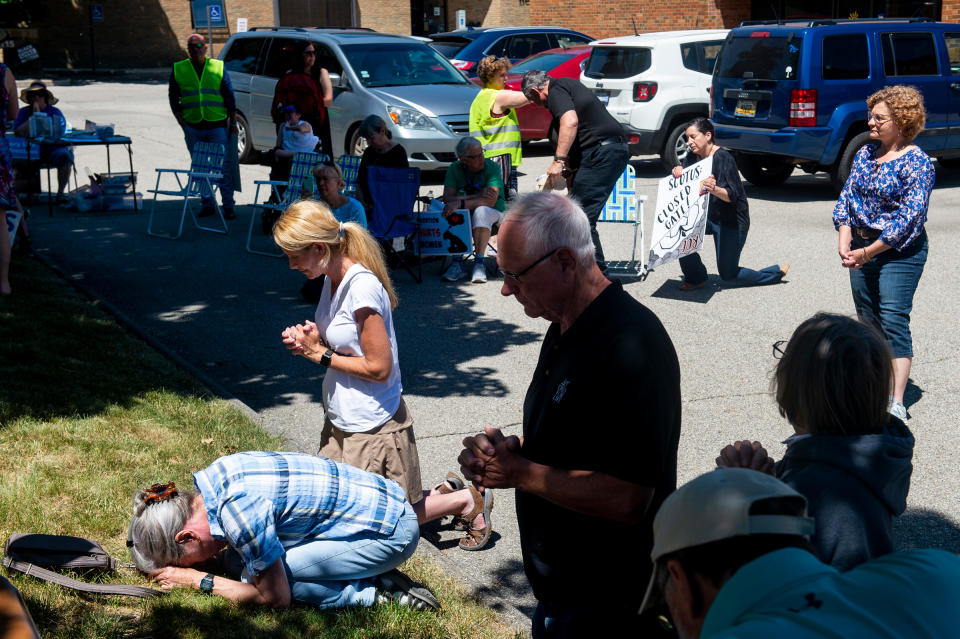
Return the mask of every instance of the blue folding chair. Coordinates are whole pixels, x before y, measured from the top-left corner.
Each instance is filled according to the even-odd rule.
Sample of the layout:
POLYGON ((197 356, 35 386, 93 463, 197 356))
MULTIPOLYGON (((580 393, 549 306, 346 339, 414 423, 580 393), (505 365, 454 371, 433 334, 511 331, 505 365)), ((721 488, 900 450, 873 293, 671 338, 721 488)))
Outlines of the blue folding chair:
POLYGON ((338 164, 341 170, 345 184, 344 195, 355 197, 361 157, 353 155, 349 155, 343 154, 338 159, 338 164))
POLYGON ((625 275, 646 277, 647 271, 644 255, 643 205, 647 198, 646 194, 636 194, 634 167, 629 163, 610 193, 597 222, 623 223, 632 224, 634 228, 633 241, 633 246, 630 260, 607 261, 607 273, 616 275, 620 274, 625 275), (638 237, 640 248, 640 261, 636 260, 638 237))
POLYGON ((181 236, 188 209, 194 224, 198 229, 223 234, 227 234, 227 225, 219 205, 216 200, 217 183, 222 179, 225 154, 224 144, 197 142, 193 148, 190 170, 157 168, 157 179, 156 188, 147 191, 154 194, 153 203, 148 222, 147 234, 167 239, 177 239, 181 236), (184 198, 177 234, 173 234, 154 231, 153 226, 157 198, 160 194, 184 198), (222 228, 201 225, 190 203, 190 198, 197 198, 209 193, 214 199, 216 214, 220 221, 222 228), (160 179, 165 174, 171 174, 176 180, 178 186, 177 190, 160 190, 160 179))
POLYGON ((283 257, 284 253, 256 249, 252 247, 253 231, 255 223, 258 218, 258 208, 263 230, 267 232, 267 224, 263 221, 270 212, 276 213, 275 218, 290 205, 301 198, 303 181, 317 164, 324 162, 329 162, 329 156, 311 152, 298 152, 293 156, 291 166, 290 175, 288 181, 266 180, 255 181, 256 186, 254 211, 252 212, 247 236, 246 251, 255 254, 278 257, 283 257), (259 192, 262 186, 269 186, 272 197, 267 201, 259 203, 259 192), (283 193, 279 192, 279 187, 285 187, 283 193))
POLYGON ((419 215, 415 208, 420 185, 420 168, 401 169, 372 166, 367 171, 368 186, 372 201, 372 208, 368 218, 368 230, 384 246, 387 256, 406 269, 418 283, 422 283, 422 271, 420 266, 419 235, 419 215), (418 259, 417 274, 393 245, 393 240, 397 238, 406 238, 412 236, 414 254, 418 259))

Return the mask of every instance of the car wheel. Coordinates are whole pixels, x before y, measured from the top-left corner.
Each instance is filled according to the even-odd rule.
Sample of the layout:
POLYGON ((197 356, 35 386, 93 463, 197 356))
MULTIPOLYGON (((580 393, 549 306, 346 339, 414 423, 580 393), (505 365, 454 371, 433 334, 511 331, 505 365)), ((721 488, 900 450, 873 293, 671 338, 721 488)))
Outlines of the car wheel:
POLYGON ((243 115, 238 112, 236 116, 237 122, 238 134, 237 138, 238 150, 238 158, 239 162, 244 163, 251 159, 253 150, 250 130, 249 125, 243 115))
POLYGON ((777 157, 752 154, 743 154, 737 153, 736 158, 738 169, 747 180, 757 186, 772 186, 781 184, 793 173, 794 165, 777 157))
POLYGON ((832 168, 830 173, 832 186, 837 193, 841 192, 849 176, 856 153, 864 146, 871 141, 869 132, 862 132, 851 139, 844 148, 838 160, 832 168))
POLYGON ((689 149, 686 138, 686 123, 681 123, 672 129, 666 139, 661 154, 661 162, 663 166, 667 171, 671 171, 675 166, 682 165, 684 160, 689 152, 689 149))
POLYGON ((367 140, 359 134, 359 126, 352 134, 349 145, 350 154, 352 155, 361 156, 367 147, 367 140))

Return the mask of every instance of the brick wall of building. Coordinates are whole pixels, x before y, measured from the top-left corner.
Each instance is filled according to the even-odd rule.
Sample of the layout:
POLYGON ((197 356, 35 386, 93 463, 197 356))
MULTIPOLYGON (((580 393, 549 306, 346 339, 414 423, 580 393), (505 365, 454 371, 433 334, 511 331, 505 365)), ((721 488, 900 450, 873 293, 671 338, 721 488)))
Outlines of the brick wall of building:
POLYGON ((531 24, 562 26, 580 31, 596 38, 600 38, 627 35, 633 32, 633 19, 639 32, 663 31, 668 30, 733 27, 750 16, 750 0, 706 0, 690 3, 679 3, 674 0, 651 0, 642 4, 631 0, 610 0, 603 3, 601 11, 596 0, 530 0, 529 11, 531 24))
POLYGON ((960 22, 960 0, 943 0, 942 7, 941 20, 947 22, 960 22))
POLYGON ((358 0, 358 26, 374 29, 381 32, 407 34, 411 33, 411 8, 409 0, 358 0))
MULTIPOLYGON (((100 0, 104 11, 104 21, 93 25, 93 44, 98 68, 144 68, 169 66, 172 62, 186 57, 185 40, 194 30, 187 0, 100 0)), ((44 68, 88 69, 92 66, 90 28, 86 2, 78 4, 72 0, 45 0, 47 10, 45 17, 30 26, 37 30, 38 36, 35 44, 41 56, 40 64, 44 68)), ((213 44, 217 53, 236 28, 236 18, 247 17, 249 26, 274 24, 273 3, 260 0, 224 0, 229 29, 213 29, 213 44)))

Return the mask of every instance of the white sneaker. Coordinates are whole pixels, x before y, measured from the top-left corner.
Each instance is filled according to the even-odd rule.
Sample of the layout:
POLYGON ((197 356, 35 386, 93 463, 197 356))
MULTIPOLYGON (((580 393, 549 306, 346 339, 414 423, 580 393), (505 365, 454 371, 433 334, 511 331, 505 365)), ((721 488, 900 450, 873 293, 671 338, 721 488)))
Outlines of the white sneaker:
POLYGON ((487 283, 487 274, 484 262, 482 261, 477 261, 474 265, 472 275, 472 283, 487 283))
POLYGON ((375 599, 376 604, 393 602, 419 610, 436 610, 440 608, 440 603, 427 588, 413 582, 409 577, 394 568, 388 572, 374 577, 373 581, 376 588, 375 599))
POLYGON ((463 267, 461 260, 454 260, 444 273, 442 279, 449 282, 455 282, 465 277, 466 273, 463 267))
POLYGON ((888 413, 904 421, 908 420, 908 415, 905 407, 902 403, 892 400, 888 408, 888 413))

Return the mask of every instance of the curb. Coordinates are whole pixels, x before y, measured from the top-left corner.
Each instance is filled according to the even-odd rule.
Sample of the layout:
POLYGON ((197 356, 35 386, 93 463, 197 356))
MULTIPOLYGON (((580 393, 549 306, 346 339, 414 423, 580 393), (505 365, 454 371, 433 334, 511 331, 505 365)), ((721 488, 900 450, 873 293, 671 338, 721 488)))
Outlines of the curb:
MULTIPOLYGON (((124 327, 183 370, 197 378, 212 394, 224 400, 266 430, 266 426, 260 414, 231 394, 228 390, 202 370, 160 342, 150 334, 142 329, 126 314, 112 303, 99 297, 95 291, 70 278, 54 263, 48 257, 35 252, 33 257, 52 270, 56 275, 90 300, 95 307, 101 308, 111 315, 124 327)), ((431 543, 418 544, 416 553, 430 558, 442 568, 444 572, 473 587, 473 597, 527 637, 531 619, 511 602, 490 592, 489 586, 478 582, 475 577, 458 566, 443 552, 431 543)))

